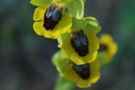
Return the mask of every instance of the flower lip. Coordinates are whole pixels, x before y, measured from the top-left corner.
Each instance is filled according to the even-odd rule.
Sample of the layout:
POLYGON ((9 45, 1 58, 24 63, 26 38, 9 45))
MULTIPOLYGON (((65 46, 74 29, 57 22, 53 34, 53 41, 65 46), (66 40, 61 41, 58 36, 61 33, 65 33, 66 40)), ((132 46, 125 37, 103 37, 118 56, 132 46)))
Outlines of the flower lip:
POLYGON ((107 45, 103 44, 100 44, 99 48, 99 52, 102 51, 107 51, 108 48, 107 45))
POLYGON ((88 38, 87 37, 83 31, 84 30, 80 30, 76 31, 73 31, 72 33, 71 44, 75 50, 78 54, 80 56, 86 56, 89 52, 88 45, 89 47, 88 43, 89 45, 88 40, 88 38))
POLYGON ((89 64, 77 65, 76 64, 72 62, 72 64, 71 62, 72 66, 73 70, 83 79, 86 80, 90 77, 90 68, 89 64))
POLYGON ((63 8, 58 5, 56 5, 52 3, 48 8, 45 13, 44 16, 44 22, 43 27, 47 30, 51 30, 55 28, 55 27, 61 19, 62 15, 62 12, 63 8))

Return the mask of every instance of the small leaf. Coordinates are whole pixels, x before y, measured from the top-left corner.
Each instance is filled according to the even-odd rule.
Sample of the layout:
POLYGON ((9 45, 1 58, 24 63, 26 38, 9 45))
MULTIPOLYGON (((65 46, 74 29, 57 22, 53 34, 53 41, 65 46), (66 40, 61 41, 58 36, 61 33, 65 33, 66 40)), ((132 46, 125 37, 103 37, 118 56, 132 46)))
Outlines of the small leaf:
POLYGON ((76 30, 84 28, 86 26, 86 22, 85 19, 81 18, 83 19, 80 19, 72 18, 72 30, 76 30))
POLYGON ((72 17, 76 17, 78 19, 83 18, 84 12, 84 4, 83 0, 71 0, 73 1, 69 4, 68 9, 69 13, 72 17))
POLYGON ((82 29, 85 30, 91 30, 92 32, 97 33, 101 30, 101 27, 96 19, 97 18, 91 17, 87 17, 85 18, 86 22, 86 26, 82 29))
POLYGON ((32 0, 29 2, 33 5, 38 6, 46 4, 49 4, 53 1, 51 0, 32 0))

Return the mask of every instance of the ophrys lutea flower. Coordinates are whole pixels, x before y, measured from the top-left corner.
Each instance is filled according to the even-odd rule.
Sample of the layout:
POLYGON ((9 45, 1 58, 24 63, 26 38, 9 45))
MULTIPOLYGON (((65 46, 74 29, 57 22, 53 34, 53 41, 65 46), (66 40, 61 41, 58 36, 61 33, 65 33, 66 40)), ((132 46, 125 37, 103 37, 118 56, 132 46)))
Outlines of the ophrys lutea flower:
POLYGON ((70 60, 66 58, 66 56, 62 53, 64 52, 60 51, 58 52, 54 55, 55 65, 60 74, 60 76, 72 81, 76 83, 78 87, 82 88, 86 88, 91 86, 91 84, 95 83, 99 80, 100 76, 99 67, 100 69, 100 64, 98 60, 94 60, 93 62, 84 64, 82 65, 77 65, 70 60))
POLYGON ((72 60, 74 63, 78 64, 78 65, 87 63, 91 62, 96 59, 97 53, 97 51, 99 47, 99 43, 97 38, 95 34, 92 32, 88 30, 82 31, 84 30, 77 30, 75 31, 71 31, 71 33, 66 33, 60 36, 58 39, 59 44, 58 47, 62 49, 63 53, 64 52, 68 59, 72 60))
POLYGON ((38 6, 35 10, 33 18, 35 22, 34 21, 33 27, 35 32, 39 35, 43 36, 47 38, 50 38, 55 39, 59 37, 59 35, 68 31, 72 25, 72 20, 68 13, 67 14, 64 10, 65 8, 65 4, 61 3, 58 3, 57 0, 53 0, 53 2, 49 5, 43 4, 45 5, 38 6))
POLYGON ((101 63, 101 64, 105 64, 110 62, 115 54, 116 54, 117 50, 117 45, 115 41, 113 39, 111 35, 107 34, 102 34, 99 39, 100 46, 99 44, 100 48, 99 46, 99 55, 98 56, 101 63))

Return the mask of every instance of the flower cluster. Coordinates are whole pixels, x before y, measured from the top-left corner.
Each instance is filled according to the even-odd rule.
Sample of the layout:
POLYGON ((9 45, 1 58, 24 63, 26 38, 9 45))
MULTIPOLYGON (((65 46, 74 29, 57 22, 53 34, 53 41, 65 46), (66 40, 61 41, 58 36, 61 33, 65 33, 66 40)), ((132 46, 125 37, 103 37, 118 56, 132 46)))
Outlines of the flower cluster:
POLYGON ((52 60, 57 69, 60 74, 60 76, 72 81, 75 82, 78 87, 83 88, 90 87, 92 83, 96 83, 99 79, 100 78, 100 74, 99 70, 100 66, 99 59, 101 62, 100 57, 104 56, 100 54, 98 54, 98 49, 102 52, 106 52, 108 57, 102 58, 106 61, 103 62, 108 62, 113 56, 116 52, 117 48, 117 45, 113 42, 109 36, 102 37, 98 40, 97 36, 96 35, 101 29, 101 28, 96 18, 92 17, 84 17, 84 6, 85 0, 31 0, 31 2, 30 3, 36 6, 38 6, 37 7, 34 12, 33 19, 35 21, 33 25, 33 28, 37 35, 44 36, 44 37, 52 39, 57 39, 58 43, 58 47, 61 49, 59 51, 55 53, 52 60))

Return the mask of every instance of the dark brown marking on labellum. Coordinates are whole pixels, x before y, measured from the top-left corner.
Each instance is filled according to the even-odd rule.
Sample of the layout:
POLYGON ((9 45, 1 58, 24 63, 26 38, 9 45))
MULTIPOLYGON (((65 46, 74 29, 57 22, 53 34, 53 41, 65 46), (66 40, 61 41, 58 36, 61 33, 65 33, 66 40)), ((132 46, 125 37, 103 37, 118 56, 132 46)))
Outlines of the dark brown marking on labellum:
POLYGON ((90 76, 90 68, 89 64, 79 65, 74 64, 76 63, 72 63, 72 67, 73 69, 82 79, 87 80, 90 76))
POLYGON ((109 48, 104 44, 100 44, 99 47, 99 51, 98 49, 99 53, 101 51, 105 51, 109 48))
POLYGON ((43 26, 44 26, 46 30, 51 30, 55 28, 55 27, 61 19, 62 15, 62 11, 63 9, 58 6, 57 6, 53 4, 51 4, 46 11, 44 15, 44 22, 43 26))
POLYGON ((84 30, 78 30, 80 31, 75 31, 72 33, 71 44, 72 46, 78 54, 80 56, 86 56, 89 52, 89 48, 88 47, 89 45, 87 37, 83 31, 84 30))

